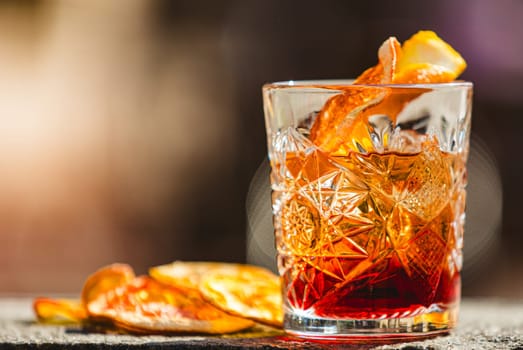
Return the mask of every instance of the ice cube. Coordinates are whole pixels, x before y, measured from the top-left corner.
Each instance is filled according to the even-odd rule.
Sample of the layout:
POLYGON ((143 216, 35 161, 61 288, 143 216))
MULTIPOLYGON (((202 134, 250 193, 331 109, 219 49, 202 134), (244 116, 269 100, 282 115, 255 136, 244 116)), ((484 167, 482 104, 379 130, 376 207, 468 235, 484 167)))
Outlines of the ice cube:
POLYGON ((390 138, 394 128, 394 122, 388 115, 382 114, 378 114, 376 115, 371 115, 368 119, 370 138, 373 144, 373 150, 381 153, 387 149, 390 138))
POLYGON ((389 150, 391 151, 403 153, 410 153, 412 154, 420 152, 422 144, 427 141, 427 136, 423 134, 420 134, 414 130, 406 129, 402 129, 401 127, 397 127, 391 135, 389 143, 389 150))
POLYGON ((423 219, 429 221, 437 215, 449 201, 452 188, 450 169, 436 143, 432 142, 427 142, 422 146, 423 151, 418 154, 407 178, 400 202, 402 206, 423 219))
POLYGON ((407 104, 403 110, 397 115, 397 126, 403 130, 414 130, 421 134, 425 133, 433 136, 437 138, 440 144, 440 148, 445 151, 450 152, 463 151, 467 144, 467 139, 464 134, 467 123, 467 118, 471 117, 463 111, 468 110, 462 106, 467 103, 468 95, 467 91, 463 91, 450 89, 446 90, 433 90, 425 89, 426 91, 418 97, 407 104))
POLYGON ((298 178, 303 167, 304 159, 303 155, 317 148, 305 137, 292 128, 289 127, 278 132, 273 137, 269 153, 272 171, 271 174, 271 181, 274 189, 279 188, 288 182, 293 182, 298 178))

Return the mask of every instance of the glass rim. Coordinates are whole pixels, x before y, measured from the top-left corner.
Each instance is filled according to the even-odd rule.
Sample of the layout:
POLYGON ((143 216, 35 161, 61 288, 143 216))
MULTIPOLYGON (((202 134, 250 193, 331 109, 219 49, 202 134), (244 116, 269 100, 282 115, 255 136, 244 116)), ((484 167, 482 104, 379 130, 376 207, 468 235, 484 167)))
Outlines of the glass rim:
POLYGON ((443 83, 423 83, 401 84, 397 83, 385 84, 352 84, 356 79, 312 79, 310 80, 290 80, 265 83, 262 88, 263 90, 274 89, 307 89, 311 88, 324 89, 330 89, 354 87, 357 88, 382 88, 423 89, 434 89, 457 88, 472 88, 474 83, 463 80, 459 80, 443 83))

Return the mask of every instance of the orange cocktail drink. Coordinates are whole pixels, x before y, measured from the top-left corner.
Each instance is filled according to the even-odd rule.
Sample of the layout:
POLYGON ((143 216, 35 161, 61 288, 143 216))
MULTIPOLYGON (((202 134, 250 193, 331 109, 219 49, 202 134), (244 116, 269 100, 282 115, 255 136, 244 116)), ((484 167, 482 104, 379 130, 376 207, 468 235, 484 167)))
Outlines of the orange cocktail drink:
POLYGON ((466 170, 472 84, 452 81, 464 68, 461 57, 447 46, 439 46, 441 39, 429 32, 420 32, 401 47, 392 37, 379 50, 379 64, 365 72, 355 81, 317 81, 276 83, 263 86, 271 172, 274 223, 279 269, 282 277, 285 315, 284 326, 287 331, 304 337, 333 338, 353 336, 403 336, 444 332, 455 326, 459 306, 465 200, 466 170), (436 55, 438 64, 427 58, 425 43, 435 39, 436 52, 445 51, 442 58, 436 55))

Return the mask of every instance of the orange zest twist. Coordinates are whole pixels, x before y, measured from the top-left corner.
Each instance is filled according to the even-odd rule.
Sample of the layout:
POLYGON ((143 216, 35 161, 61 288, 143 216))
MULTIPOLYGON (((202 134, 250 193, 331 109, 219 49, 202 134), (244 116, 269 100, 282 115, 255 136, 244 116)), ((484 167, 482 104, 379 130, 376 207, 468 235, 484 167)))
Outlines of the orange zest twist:
POLYGON ((342 156, 351 151, 359 151, 367 146, 369 142, 367 128, 369 116, 385 111, 394 122, 397 115, 409 101, 419 96, 419 94, 407 94, 399 98, 392 96, 386 87, 387 84, 414 84, 443 83, 453 81, 466 68, 466 64, 462 57, 449 45, 439 38, 433 31, 419 31, 401 46, 395 37, 391 37, 382 44, 378 51, 378 63, 365 71, 354 81, 354 87, 339 87, 340 92, 328 101, 318 115, 310 131, 310 139, 322 150, 333 155, 342 156), (380 87, 372 85, 386 85, 380 87))

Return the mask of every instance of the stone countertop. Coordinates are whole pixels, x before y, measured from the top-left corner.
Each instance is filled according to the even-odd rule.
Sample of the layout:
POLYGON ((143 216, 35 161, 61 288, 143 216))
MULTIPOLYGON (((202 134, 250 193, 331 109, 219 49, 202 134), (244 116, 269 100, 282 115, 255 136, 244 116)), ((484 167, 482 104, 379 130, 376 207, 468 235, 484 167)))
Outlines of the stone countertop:
POLYGON ((507 301, 487 299, 466 299, 462 302, 459 327, 448 335, 424 340, 409 342, 397 342, 392 344, 363 342, 327 344, 305 341, 285 336, 282 332, 266 327, 256 328, 252 331, 226 336, 211 336, 189 335, 162 336, 158 335, 138 336, 123 334, 105 334, 89 332, 75 325, 45 325, 36 323, 31 306, 32 302, 30 298, 5 298, 0 298, 0 349, 184 349, 200 349, 204 348, 221 349, 337 349, 410 349, 523 349, 523 301, 507 301))

